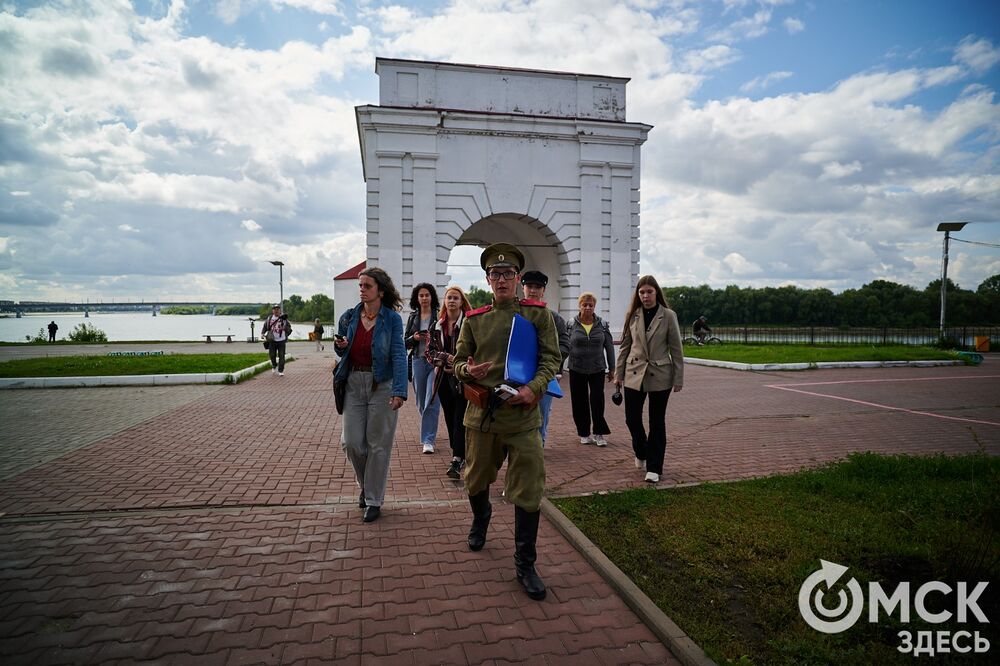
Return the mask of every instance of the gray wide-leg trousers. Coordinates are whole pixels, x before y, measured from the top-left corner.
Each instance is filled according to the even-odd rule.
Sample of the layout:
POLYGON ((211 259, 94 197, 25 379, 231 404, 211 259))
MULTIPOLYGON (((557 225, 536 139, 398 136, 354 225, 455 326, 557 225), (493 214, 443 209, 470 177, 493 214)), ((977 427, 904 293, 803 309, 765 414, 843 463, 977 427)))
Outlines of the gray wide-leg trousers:
POLYGON ((352 465, 368 506, 379 506, 383 504, 388 477, 391 453, 396 429, 398 413, 390 408, 391 389, 392 381, 388 379, 372 388, 372 372, 351 372, 348 379, 343 418, 342 446, 352 465))

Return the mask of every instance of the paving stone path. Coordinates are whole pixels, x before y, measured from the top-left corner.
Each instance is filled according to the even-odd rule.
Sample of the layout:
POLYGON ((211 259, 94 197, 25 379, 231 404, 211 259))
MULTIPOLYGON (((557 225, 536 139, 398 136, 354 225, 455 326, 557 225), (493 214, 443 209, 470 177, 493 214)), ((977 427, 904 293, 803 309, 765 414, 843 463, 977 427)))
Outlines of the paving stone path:
MULTIPOLYGON (((407 403, 399 424, 384 515, 373 525, 360 522, 356 485, 339 445, 340 423, 330 395, 330 356, 303 351, 281 379, 268 374, 236 386, 140 389, 84 389, 5 391, 0 399, 7 437, 0 449, 0 525, 0 661, 7 663, 124 663, 146 658, 174 663, 540 663, 675 664, 672 656, 562 536, 543 519, 539 540, 539 568, 551 592, 540 604, 525 597, 512 577, 512 510, 494 486, 495 516, 487 549, 473 554, 464 546, 469 511, 461 485, 443 476, 449 457, 442 426, 437 455, 421 455, 415 409, 407 403), (78 432, 73 446, 51 441, 78 432)), ((1000 374, 982 367, 753 373, 689 366, 685 390, 672 396, 667 418, 670 441, 662 486, 772 474, 812 467, 859 450, 918 453, 984 451, 1000 454, 1000 374)), ((642 474, 634 468, 621 408, 608 403, 611 447, 580 446, 567 401, 556 401, 546 452, 548 495, 571 495, 643 485, 642 474)))

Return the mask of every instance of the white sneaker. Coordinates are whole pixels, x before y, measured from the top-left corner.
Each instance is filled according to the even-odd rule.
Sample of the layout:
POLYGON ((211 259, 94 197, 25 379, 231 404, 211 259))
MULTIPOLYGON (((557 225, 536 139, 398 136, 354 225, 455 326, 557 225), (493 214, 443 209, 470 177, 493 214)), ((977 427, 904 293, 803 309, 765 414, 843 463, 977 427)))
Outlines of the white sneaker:
POLYGON ((638 458, 634 459, 636 469, 643 470, 645 470, 645 460, 642 460, 638 458))
POLYGON ((585 445, 587 445, 593 443, 593 440, 588 436, 586 437, 580 437, 580 444, 585 445))
POLYGON ((603 435, 593 435, 593 441, 597 447, 607 447, 608 443, 603 435))
POLYGON ((659 475, 655 473, 651 472, 647 472, 645 477, 645 481, 652 483, 658 483, 660 479, 659 475))
POLYGON ((278 376, 285 376, 282 374, 284 373, 280 371, 276 374, 278 374, 278 376))
POLYGON ((273 376, 277 374, 277 369, 272 367, 271 371, 273 376))
POLYGON ((424 443, 423 446, 422 453, 427 454, 433 454, 435 451, 434 444, 430 443, 424 443))

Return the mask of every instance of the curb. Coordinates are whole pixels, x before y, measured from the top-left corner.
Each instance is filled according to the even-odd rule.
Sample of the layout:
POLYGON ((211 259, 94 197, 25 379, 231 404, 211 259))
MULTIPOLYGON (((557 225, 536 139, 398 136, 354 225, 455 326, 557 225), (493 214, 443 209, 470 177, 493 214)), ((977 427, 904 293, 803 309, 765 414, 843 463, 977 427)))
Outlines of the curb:
POLYGON ((872 368, 907 367, 927 367, 963 365, 963 361, 953 360, 894 361, 851 361, 829 362, 787 363, 757 363, 753 364, 685 357, 684 362, 696 365, 715 367, 744 371, 794 371, 815 369, 872 368))
POLYGON ((637 615, 640 619, 668 648, 673 655, 686 666, 715 666, 715 662, 674 622, 658 608, 640 588, 629 578, 554 505, 544 496, 541 502, 541 512, 571 544, 595 569, 637 615))
MULTIPOLYGON (((237 383, 247 377, 252 376, 265 367, 271 367, 268 360, 253 366, 230 373, 200 373, 153 375, 89 376, 91 377, 42 377, 20 378, 0 378, 0 389, 70 388, 117 386, 159 386, 193 384, 237 383)), ((294 358, 290 355, 286 355, 286 362, 294 358)))

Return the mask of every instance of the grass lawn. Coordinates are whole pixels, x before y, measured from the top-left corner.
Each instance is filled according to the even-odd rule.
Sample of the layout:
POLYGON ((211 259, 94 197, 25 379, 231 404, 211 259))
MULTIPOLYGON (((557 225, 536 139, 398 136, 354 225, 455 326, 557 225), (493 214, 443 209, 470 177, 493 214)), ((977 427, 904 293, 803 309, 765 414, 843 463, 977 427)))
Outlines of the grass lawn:
POLYGON ((836 345, 822 346, 800 345, 749 345, 731 344, 698 346, 689 344, 684 346, 684 354, 689 357, 746 363, 793 363, 839 361, 902 361, 946 359, 955 360, 960 359, 954 352, 931 347, 899 345, 885 346, 856 346, 836 345))
POLYGON ((0 364, 0 378, 104 376, 235 372, 267 360, 267 354, 263 349, 261 353, 235 354, 180 354, 134 357, 80 356, 34 358, 8 361, 0 364))
MULTIPOLYGON (((977 630, 990 640, 992 657, 997 649, 1000 600, 1000 458, 983 455, 915 457, 854 454, 848 460, 819 470, 754 480, 667 490, 639 489, 610 494, 553 500, 562 511, 673 620, 718 663, 770 664, 912 663, 914 658, 897 651, 900 630, 918 631, 977 630), (867 605, 861 620, 841 634, 823 634, 807 626, 799 614, 797 596, 804 579, 820 567, 820 558, 849 567, 848 572, 824 599, 826 608, 837 607, 837 592, 853 576, 867 592, 869 581, 880 581, 888 594, 902 581, 910 581, 910 623, 901 624, 898 611, 876 624, 867 623, 867 605), (978 604, 992 624, 950 622, 928 626, 913 611, 913 595, 922 582, 941 580, 955 588, 958 581, 991 582, 978 604)), ((956 610, 956 593, 928 595, 928 611, 956 610)))

